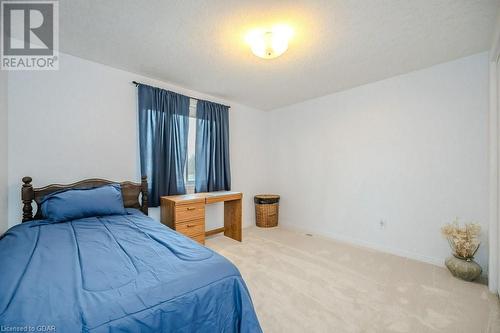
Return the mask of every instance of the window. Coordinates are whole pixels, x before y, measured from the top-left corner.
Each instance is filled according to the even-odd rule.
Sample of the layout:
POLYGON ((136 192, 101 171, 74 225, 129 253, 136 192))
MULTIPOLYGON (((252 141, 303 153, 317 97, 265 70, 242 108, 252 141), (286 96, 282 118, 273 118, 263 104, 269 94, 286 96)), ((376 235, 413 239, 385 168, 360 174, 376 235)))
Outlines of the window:
POLYGON ((196 107, 197 101, 191 98, 190 103, 189 133, 188 138, 187 158, 185 176, 185 181, 186 189, 187 193, 194 193, 195 183, 195 157, 196 135, 196 107))

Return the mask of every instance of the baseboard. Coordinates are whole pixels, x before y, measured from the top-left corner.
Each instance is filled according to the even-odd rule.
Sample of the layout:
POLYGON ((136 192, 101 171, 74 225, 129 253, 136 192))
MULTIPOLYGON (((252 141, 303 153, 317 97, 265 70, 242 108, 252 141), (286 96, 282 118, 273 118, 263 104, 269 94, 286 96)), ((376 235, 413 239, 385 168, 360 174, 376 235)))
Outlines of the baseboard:
POLYGON ((389 247, 374 243, 369 242, 362 240, 343 235, 330 233, 326 232, 317 232, 313 230, 309 230, 295 227, 287 225, 283 225, 283 227, 292 230, 303 233, 311 234, 333 240, 349 244, 383 252, 406 258, 407 258, 427 263, 440 267, 444 267, 444 260, 440 258, 429 257, 413 252, 389 247))

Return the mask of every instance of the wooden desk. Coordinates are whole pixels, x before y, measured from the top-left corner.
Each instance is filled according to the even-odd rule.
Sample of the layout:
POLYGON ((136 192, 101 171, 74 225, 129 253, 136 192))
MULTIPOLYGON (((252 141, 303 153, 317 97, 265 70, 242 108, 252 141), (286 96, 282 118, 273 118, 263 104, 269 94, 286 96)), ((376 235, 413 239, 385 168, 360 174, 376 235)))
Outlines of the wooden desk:
POLYGON ((243 194, 240 192, 221 191, 214 192, 169 196, 161 197, 161 222, 173 229, 203 244, 205 241, 205 236, 223 232, 225 236, 232 238, 238 241, 242 241, 242 200, 243 194), (224 227, 208 231, 205 230, 205 205, 224 201, 224 227))

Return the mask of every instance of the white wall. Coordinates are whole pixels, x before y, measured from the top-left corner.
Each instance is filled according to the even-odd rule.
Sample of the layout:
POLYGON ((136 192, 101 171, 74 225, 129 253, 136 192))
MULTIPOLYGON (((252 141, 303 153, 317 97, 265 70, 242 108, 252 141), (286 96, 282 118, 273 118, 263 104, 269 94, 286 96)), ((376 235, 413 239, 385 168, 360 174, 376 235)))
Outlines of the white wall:
POLYGON ((487 269, 488 184, 488 55, 484 53, 308 101, 271 112, 271 125, 273 129, 272 146, 269 157, 273 164, 272 190, 282 195, 280 217, 282 225, 302 229, 437 264, 441 264, 450 251, 440 232, 440 226, 458 217, 479 222, 483 229, 483 242, 477 257, 483 268, 487 269), (386 228, 380 228, 379 220, 386 221, 386 228))
MULTIPOLYGON (((33 177, 35 186, 41 186, 56 182, 70 182, 90 177, 99 177, 117 180, 140 180, 137 128, 137 102, 136 89, 131 80, 139 81, 189 95, 231 105, 230 113, 233 189, 244 192, 246 198, 244 206, 244 225, 253 223, 253 212, 250 199, 262 183, 260 168, 264 156, 257 153, 263 139, 261 127, 265 113, 247 107, 201 94, 169 84, 67 55, 61 54, 59 71, 13 72, 9 77, 9 171, 8 183, 10 199, 9 206, 9 226, 20 223, 21 215, 20 190, 22 177, 28 175, 33 177)), ((223 216, 220 207, 210 207, 208 224, 213 226, 222 225, 223 216)), ((159 211, 152 209, 151 216, 159 218, 159 211)))
POLYGON ((489 66, 490 78, 489 82, 490 94, 489 133, 489 165, 490 167, 489 180, 490 195, 489 208, 489 270, 488 283, 490 291, 498 293, 500 284, 499 267, 499 243, 500 239, 499 218, 499 209, 500 205, 499 196, 499 142, 500 136, 499 109, 500 87, 499 83, 500 75, 500 68, 498 65, 498 60, 500 56, 500 11, 497 16, 489 57, 489 66))
POLYGON ((8 136, 8 128, 7 121, 8 117, 7 106, 8 108, 7 99, 7 91, 8 75, 6 71, 0 70, 0 235, 8 228, 7 217, 7 197, 8 199, 7 190, 8 164, 7 152, 8 148, 7 144, 8 136))

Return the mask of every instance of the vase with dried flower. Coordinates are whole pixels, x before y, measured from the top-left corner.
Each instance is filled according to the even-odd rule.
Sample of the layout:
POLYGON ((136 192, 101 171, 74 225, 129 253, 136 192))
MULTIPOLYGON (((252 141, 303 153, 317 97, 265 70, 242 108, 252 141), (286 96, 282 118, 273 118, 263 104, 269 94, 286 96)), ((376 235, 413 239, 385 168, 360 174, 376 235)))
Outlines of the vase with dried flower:
POLYGON ((457 219, 453 223, 447 224, 441 229, 443 234, 446 238, 454 254, 446 259, 445 264, 452 274, 457 277, 467 281, 472 281, 478 278, 481 274, 482 270, 479 264, 474 261, 474 256, 480 245, 479 234, 480 236, 480 225, 473 223, 465 223, 462 227, 457 219))

